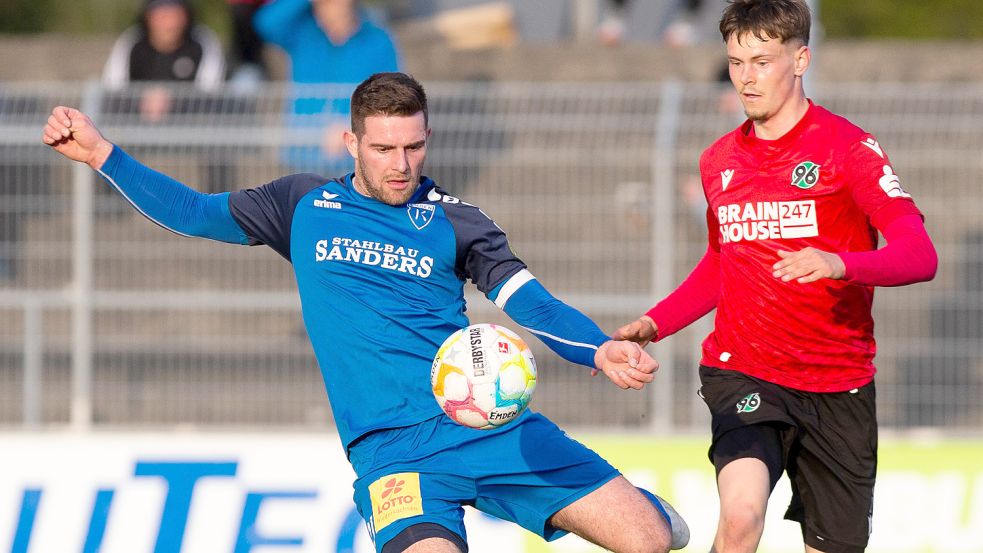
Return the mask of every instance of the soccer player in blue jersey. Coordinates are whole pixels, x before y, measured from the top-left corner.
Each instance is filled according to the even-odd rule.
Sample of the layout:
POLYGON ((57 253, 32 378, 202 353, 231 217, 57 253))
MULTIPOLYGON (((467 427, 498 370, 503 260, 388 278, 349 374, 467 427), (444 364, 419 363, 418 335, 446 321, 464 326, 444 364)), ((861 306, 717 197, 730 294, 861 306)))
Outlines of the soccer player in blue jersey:
POLYGON ((544 416, 527 411, 510 424, 494 430, 476 430, 456 424, 439 409, 429 389, 429 370, 440 343, 466 324, 463 284, 470 279, 488 298, 565 359, 602 371, 618 387, 639 389, 653 380, 657 364, 635 343, 610 340, 589 318, 551 296, 512 252, 504 232, 478 208, 450 196, 422 173, 430 132, 425 92, 418 82, 403 73, 379 73, 362 82, 352 96, 351 130, 345 133, 346 146, 355 160, 355 172, 334 180, 308 174, 289 175, 259 187, 230 193, 202 194, 141 164, 104 138, 86 115, 70 107, 55 107, 44 130, 43 141, 71 160, 87 163, 146 217, 175 233, 237 244, 268 245, 293 264, 306 326, 322 372, 340 436, 356 473, 354 499, 379 552, 449 553, 467 550, 463 504, 513 522, 550 541, 571 532, 615 552, 649 552, 683 548, 690 537, 685 523, 666 501, 632 485, 599 455, 570 438, 544 416))

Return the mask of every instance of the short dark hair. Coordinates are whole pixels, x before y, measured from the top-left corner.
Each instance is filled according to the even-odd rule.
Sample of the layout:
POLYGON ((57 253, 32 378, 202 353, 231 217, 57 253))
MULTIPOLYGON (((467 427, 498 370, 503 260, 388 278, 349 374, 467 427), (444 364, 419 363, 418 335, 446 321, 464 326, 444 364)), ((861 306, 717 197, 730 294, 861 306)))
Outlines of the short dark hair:
POLYGON ((421 84, 411 76, 400 72, 375 73, 357 86, 351 98, 351 127, 356 136, 362 136, 365 131, 365 119, 370 116, 410 116, 423 111, 425 125, 428 121, 428 111, 426 94, 421 84))
POLYGON ((801 41, 803 45, 808 45, 810 33, 811 17, 809 8, 805 0, 731 0, 724 10, 720 23, 720 32, 725 43, 732 36, 736 36, 739 40, 749 35, 759 39, 771 38, 786 43, 792 40, 801 41))

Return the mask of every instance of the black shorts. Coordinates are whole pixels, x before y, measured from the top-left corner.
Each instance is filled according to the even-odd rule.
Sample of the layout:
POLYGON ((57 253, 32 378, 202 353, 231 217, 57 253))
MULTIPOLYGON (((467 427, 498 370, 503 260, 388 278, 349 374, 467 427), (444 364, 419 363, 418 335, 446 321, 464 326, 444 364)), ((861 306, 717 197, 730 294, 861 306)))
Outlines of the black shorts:
POLYGON ((740 458, 760 458, 769 468, 773 486, 783 472, 787 472, 791 483, 792 499, 784 518, 801 523, 805 544, 828 553, 851 553, 864 551, 869 538, 877 460, 877 432, 874 382, 849 392, 831 393, 806 392, 780 386, 734 371, 700 366, 701 394, 711 413, 712 437, 709 456, 718 473, 727 463, 740 458))

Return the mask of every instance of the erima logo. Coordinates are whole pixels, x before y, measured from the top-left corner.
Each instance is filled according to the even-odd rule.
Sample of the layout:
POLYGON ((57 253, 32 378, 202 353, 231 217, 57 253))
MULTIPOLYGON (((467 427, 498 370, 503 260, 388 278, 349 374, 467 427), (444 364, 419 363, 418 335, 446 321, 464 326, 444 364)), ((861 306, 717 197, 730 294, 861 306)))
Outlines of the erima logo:
POLYGON ((861 143, 876 153, 879 157, 884 158, 883 152, 877 141, 871 137, 869 137, 864 140, 861 143))
POLYGON ((759 393, 751 393, 746 396, 736 404, 737 414, 753 412, 758 409, 761 403, 761 401, 759 393))
POLYGON ((338 194, 329 193, 326 191, 322 191, 322 195, 323 199, 314 199, 314 206, 316 207, 332 209, 341 209, 341 203, 333 200, 338 197, 338 194))
POLYGON ((734 174, 734 169, 728 169, 720 173, 721 176, 722 190, 726 191, 727 188, 731 181, 734 174))

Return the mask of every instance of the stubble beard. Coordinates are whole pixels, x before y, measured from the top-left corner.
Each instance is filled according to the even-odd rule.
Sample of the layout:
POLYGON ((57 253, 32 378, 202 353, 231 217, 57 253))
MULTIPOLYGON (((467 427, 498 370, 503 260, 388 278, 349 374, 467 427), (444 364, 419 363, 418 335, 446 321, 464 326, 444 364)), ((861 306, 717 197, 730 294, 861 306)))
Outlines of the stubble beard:
POLYGON ((391 206, 396 206, 404 204, 412 197, 418 187, 418 183, 412 183, 405 191, 401 192, 393 191, 386 189, 384 184, 378 184, 369 179, 359 165, 356 162, 355 175, 355 179, 358 184, 357 188, 361 188, 360 192, 376 200, 391 206))
POLYGON ((769 114, 764 110, 753 110, 745 107, 744 111, 747 118, 753 122, 761 122, 765 121, 769 118, 769 114))

